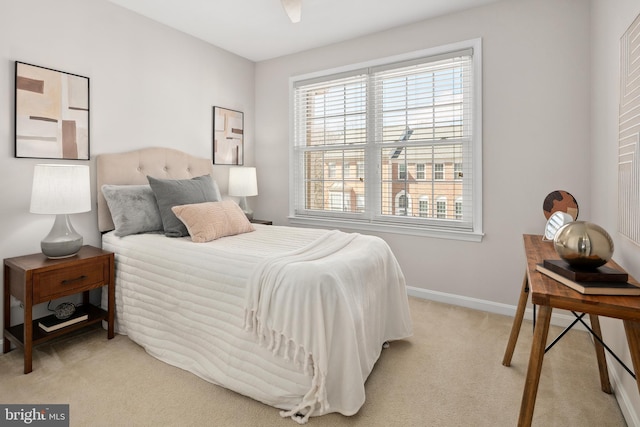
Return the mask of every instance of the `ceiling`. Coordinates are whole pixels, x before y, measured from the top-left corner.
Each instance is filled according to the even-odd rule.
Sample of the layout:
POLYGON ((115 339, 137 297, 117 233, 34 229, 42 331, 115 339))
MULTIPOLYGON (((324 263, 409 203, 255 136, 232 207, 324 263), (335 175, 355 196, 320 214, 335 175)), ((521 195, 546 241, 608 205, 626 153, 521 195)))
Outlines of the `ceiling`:
POLYGON ((253 61, 257 62, 338 42, 493 2, 498 0, 302 0, 302 21, 293 25, 278 0, 109 0, 114 3, 161 23, 174 28, 253 61))

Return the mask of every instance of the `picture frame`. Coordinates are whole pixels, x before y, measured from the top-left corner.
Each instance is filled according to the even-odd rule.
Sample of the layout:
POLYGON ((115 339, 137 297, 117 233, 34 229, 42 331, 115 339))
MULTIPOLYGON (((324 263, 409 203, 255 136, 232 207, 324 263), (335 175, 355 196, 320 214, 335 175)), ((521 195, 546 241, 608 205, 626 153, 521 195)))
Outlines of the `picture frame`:
POLYGON ((213 161, 213 165, 243 165, 244 157, 244 149, 243 145, 244 137, 244 116, 243 112, 238 111, 216 106, 213 106, 213 139, 212 143, 213 161))
POLYGON ((638 102, 638 93, 640 93, 640 82, 637 77, 637 64, 640 59, 640 39, 636 36, 640 30, 640 15, 638 15, 620 39, 620 77, 618 140, 618 232, 640 247, 640 205, 638 195, 638 189, 640 185, 640 125, 640 116, 636 113, 638 102))
POLYGON ((31 64, 15 61, 15 102, 14 106, 15 128, 15 158, 35 158, 77 160, 90 160, 90 92, 89 79, 90 78, 31 64))

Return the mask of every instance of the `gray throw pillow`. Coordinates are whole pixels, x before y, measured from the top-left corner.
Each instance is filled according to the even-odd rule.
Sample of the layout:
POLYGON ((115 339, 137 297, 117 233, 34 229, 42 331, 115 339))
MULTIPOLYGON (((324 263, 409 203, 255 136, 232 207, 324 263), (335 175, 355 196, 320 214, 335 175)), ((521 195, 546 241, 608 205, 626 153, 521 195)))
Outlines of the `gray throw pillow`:
POLYGON ((189 235, 187 228, 176 216, 173 212, 171 208, 180 205, 221 201, 221 196, 217 184, 210 175, 205 175, 190 179, 180 180, 159 179, 147 176, 148 181, 155 196, 162 220, 165 235, 171 237, 180 237, 189 235))
POLYGON ((101 189, 110 211, 115 228, 114 234, 121 237, 133 234, 152 232, 163 231, 163 227, 162 220, 154 194, 149 185, 103 185, 101 189))

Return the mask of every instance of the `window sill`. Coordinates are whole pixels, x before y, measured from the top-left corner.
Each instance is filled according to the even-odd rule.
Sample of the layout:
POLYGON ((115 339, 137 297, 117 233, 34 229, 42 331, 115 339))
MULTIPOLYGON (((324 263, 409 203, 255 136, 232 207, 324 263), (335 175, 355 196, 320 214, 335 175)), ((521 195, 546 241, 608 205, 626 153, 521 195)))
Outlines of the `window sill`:
POLYGON ((341 220, 322 218, 288 216, 289 223, 293 225, 326 228, 331 228, 346 229, 356 231, 382 232, 415 236, 447 239, 474 242, 481 242, 485 233, 456 231, 454 230, 438 230, 431 228, 421 228, 413 226, 409 226, 341 220))

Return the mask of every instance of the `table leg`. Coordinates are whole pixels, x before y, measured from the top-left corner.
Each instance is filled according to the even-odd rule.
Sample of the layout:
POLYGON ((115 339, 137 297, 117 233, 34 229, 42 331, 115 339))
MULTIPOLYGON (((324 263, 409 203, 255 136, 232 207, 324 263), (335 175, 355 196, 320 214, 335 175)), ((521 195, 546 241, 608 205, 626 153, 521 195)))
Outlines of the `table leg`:
MULTIPOLYGON (((611 395, 612 389, 610 384, 604 347, 600 341, 595 338, 594 342, 600 377, 602 391, 611 395)), ((596 335, 601 339, 603 339, 598 316, 593 314, 589 314, 590 318, 591 328, 596 335)))
POLYGON ((552 310, 552 306, 543 305, 539 307, 537 323, 534 332, 531 351, 519 417, 518 426, 531 426, 537 392, 549 329, 552 310))
POLYGON ((640 321, 625 320, 623 321, 627 338, 628 344, 633 365, 636 376, 636 382, 640 393, 640 321))
POLYGON ((114 261, 114 255, 111 255, 108 279, 109 279, 107 291, 108 291, 108 314, 107 318, 108 324, 108 339, 114 338, 115 328, 114 330, 115 322, 115 284, 114 261))
POLYGON ((23 328, 24 334, 23 338, 24 346, 24 374, 32 373, 32 359, 33 337, 32 309, 31 300, 24 303, 24 323, 23 328))
MULTIPOLYGON (((3 327, 8 330, 10 327, 10 301, 9 278, 9 267, 5 265, 4 268, 4 283, 3 287, 4 289, 3 293, 4 297, 3 304, 3 327)), ((5 337, 3 331, 3 353, 6 353, 10 351, 10 343, 9 339, 5 337)))
POLYGON ((528 279, 527 272, 525 271, 521 292, 514 319, 509 339, 502 363, 505 366, 510 366, 511 361, 515 348, 519 334, 529 294, 528 279))

